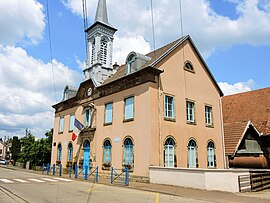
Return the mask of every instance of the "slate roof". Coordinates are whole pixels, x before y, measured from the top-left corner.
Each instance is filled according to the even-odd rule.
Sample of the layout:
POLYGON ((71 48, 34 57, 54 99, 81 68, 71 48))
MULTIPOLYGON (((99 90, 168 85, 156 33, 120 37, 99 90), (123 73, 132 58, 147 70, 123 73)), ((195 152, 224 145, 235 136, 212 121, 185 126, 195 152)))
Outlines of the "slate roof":
MULTIPOLYGON (((154 62, 154 61, 160 57, 171 48, 175 45, 177 44, 177 42, 181 41, 182 38, 180 38, 158 49, 147 54, 145 55, 151 58, 151 60, 145 64, 142 68, 144 68, 148 66, 154 62)), ((118 68, 116 73, 112 75, 103 82, 102 85, 108 84, 109 83, 118 79, 126 76, 125 71, 125 63, 118 68)))
POLYGON ((222 101, 223 117, 224 125, 239 122, 246 122, 250 120, 258 131, 264 135, 270 135, 270 87, 262 89, 241 93, 222 97, 222 101))
MULTIPOLYGON (((166 45, 151 52, 145 55, 151 58, 152 59, 142 66, 142 68, 145 68, 150 66, 154 68, 156 64, 161 61, 172 51, 183 43, 184 41, 189 40, 195 51, 201 60, 204 65, 205 69, 212 81, 220 95, 221 96, 223 96, 223 93, 220 88, 212 74, 206 63, 203 58, 200 54, 197 48, 189 35, 182 37, 166 45)), ((124 77, 126 76, 125 71, 125 65, 121 65, 118 69, 116 73, 107 78, 102 84, 103 85, 109 84, 111 82, 124 77)))

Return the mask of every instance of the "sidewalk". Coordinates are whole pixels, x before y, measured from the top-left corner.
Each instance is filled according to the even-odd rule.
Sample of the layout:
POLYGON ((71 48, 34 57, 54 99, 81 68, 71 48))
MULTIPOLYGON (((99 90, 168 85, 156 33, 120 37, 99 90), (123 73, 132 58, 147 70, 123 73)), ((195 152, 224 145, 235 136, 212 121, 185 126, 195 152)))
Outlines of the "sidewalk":
MULTIPOLYGON (((146 191, 165 194, 182 197, 211 202, 235 202, 255 203, 253 202, 260 203, 270 203, 270 190, 260 192, 238 193, 233 193, 217 191, 209 191, 197 189, 180 187, 176 186, 164 185, 148 183, 130 182, 128 188, 146 191)), ((119 187, 127 187, 122 184, 110 184, 110 180, 105 178, 99 177, 99 180, 97 184, 101 184, 119 187)), ((12 166, 2 166, 1 167, 13 170, 18 170, 26 172, 31 173, 41 174, 41 171, 28 170, 12 166)), ((73 175, 71 178, 78 181, 85 181, 81 178, 76 180, 73 175)), ((62 177, 69 178, 68 174, 62 174, 62 177)), ((93 182, 93 179, 87 181, 89 182, 93 182)), ((51 176, 53 175, 48 175, 51 176)))

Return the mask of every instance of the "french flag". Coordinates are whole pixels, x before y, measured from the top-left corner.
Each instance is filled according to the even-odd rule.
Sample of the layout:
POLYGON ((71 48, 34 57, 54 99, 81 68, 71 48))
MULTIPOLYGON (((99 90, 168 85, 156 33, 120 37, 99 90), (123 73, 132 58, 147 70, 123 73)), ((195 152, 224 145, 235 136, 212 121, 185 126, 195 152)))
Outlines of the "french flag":
POLYGON ((74 127, 72 135, 72 141, 75 141, 78 136, 84 127, 84 125, 78 121, 75 117, 74 123, 74 127))

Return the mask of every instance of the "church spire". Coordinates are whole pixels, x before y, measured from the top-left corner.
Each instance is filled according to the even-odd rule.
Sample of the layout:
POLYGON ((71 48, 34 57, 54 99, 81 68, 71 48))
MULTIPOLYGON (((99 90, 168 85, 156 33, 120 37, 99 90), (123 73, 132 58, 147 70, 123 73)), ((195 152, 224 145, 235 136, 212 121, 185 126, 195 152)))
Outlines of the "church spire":
POLYGON ((95 21, 96 23, 97 21, 107 24, 109 24, 108 19, 107 11, 106 0, 99 0, 96 12, 95 21))
POLYGON ((109 77, 109 75, 113 74, 112 55, 113 49, 113 45, 114 33, 118 30, 108 23, 108 18, 107 11, 106 0, 99 0, 98 2, 95 19, 94 23, 87 29, 85 31, 87 34, 87 50, 86 67, 84 71, 85 80, 91 78, 96 86, 101 85, 104 80, 109 77))

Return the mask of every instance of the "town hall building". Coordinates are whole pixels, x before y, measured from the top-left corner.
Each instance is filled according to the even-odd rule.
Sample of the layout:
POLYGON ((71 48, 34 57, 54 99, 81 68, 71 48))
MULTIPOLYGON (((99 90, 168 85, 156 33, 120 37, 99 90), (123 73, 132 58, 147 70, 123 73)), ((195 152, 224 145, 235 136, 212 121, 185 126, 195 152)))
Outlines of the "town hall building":
POLYGON ((136 176, 149 177, 149 166, 156 166, 186 168, 221 169, 225 167, 224 144, 222 124, 221 98, 223 94, 205 62, 196 47, 190 36, 185 36, 145 55, 132 51, 127 55, 125 64, 119 66, 112 63, 114 33, 118 30, 108 22, 106 0, 99 0, 94 23, 86 31, 87 35, 88 49, 84 78, 78 88, 65 86, 63 100, 53 106, 55 110, 53 142, 51 164, 57 164, 61 163, 64 167, 77 164, 81 167, 94 167, 99 166, 99 170, 105 173, 113 167, 118 169, 129 168, 130 174, 136 176), (85 126, 76 139, 72 142, 72 136, 75 118, 85 126))

